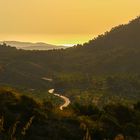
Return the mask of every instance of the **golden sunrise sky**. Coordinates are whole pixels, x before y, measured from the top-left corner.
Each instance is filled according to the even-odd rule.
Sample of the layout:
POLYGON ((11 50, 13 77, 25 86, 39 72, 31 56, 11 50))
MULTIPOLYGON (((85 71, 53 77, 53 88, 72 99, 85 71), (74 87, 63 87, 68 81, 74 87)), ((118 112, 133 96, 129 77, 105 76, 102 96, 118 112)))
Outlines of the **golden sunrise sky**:
POLYGON ((0 0, 0 40, 14 40, 21 41, 40 42, 44 42, 54 44, 72 44, 83 43, 104 32, 119 24, 126 23, 130 20, 140 15, 140 0, 0 0))

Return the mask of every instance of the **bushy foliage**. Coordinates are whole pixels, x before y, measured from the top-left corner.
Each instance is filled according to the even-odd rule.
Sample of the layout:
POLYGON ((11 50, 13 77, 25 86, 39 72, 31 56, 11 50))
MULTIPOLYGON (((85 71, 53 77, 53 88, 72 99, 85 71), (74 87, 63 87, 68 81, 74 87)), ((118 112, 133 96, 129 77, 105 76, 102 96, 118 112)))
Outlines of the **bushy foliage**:
POLYGON ((0 106, 0 138, 3 140, 16 140, 14 139, 23 140, 42 140, 46 139, 51 140, 79 140, 83 139, 89 140, 93 139, 98 140, 109 139, 113 139, 120 134, 124 137, 127 138, 140 139, 140 120, 139 122, 140 114, 139 103, 135 104, 132 108, 119 104, 109 104, 100 109, 92 104, 88 105, 83 105, 75 103, 70 106, 63 111, 59 111, 52 107, 50 109, 50 104, 45 104, 45 107, 42 102, 37 101, 32 98, 27 96, 23 96, 15 91, 11 90, 3 89, 0 92, 0 101, 1 99, 0 106))

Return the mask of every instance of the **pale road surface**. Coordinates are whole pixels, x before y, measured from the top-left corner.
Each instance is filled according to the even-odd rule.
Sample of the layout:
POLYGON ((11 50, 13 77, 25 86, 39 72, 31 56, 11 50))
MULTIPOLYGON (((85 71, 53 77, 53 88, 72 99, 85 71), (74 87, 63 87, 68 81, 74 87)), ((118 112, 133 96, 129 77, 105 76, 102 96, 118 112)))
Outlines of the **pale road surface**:
POLYGON ((66 97, 59 94, 54 93, 54 89, 52 89, 48 90, 49 93, 54 95, 55 96, 62 98, 64 100, 64 104, 59 107, 61 111, 62 109, 63 111, 63 108, 67 107, 71 102, 69 98, 66 97))

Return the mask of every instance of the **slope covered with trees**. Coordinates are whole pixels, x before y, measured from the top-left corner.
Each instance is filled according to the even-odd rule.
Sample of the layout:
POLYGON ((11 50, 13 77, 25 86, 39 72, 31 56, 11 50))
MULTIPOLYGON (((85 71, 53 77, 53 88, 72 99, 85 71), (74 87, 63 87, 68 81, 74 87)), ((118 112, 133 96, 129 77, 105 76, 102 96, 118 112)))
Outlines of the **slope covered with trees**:
MULTIPOLYGON (((123 75, 135 75, 135 77, 139 77, 140 67, 140 61, 139 63, 140 55, 140 41, 139 37, 140 33, 140 17, 136 18, 125 25, 121 25, 111 29, 111 31, 104 33, 106 34, 100 35, 94 39, 82 45, 78 45, 72 48, 67 49, 44 51, 32 51, 18 50, 15 48, 5 45, 7 44, 0 45, 0 81, 1 85, 11 85, 17 87, 21 87, 27 89, 46 89, 54 87, 54 82, 51 83, 42 79, 42 77, 46 77, 54 79, 59 83, 60 77, 67 78, 75 77, 78 86, 78 79, 85 79, 85 85, 89 85, 91 81, 89 80, 94 77, 95 81, 97 77, 102 77, 114 75, 120 75, 120 77, 123 75)), ((82 88, 83 84, 78 88, 82 88)), ((64 82, 66 86, 67 82, 64 82)), ((80 80, 79 83, 80 86, 80 80)))
POLYGON ((140 132, 140 123, 139 119, 140 115, 140 103, 134 104, 131 108, 124 106, 120 104, 109 104, 100 109, 95 106, 91 105, 86 105, 74 104, 69 107, 63 111, 56 110, 51 102, 44 102, 38 101, 30 97, 20 94, 16 91, 12 89, 6 89, 2 88, 4 89, 0 89, 0 101, 1 99, 0 106, 0 139, 5 140, 16 140, 14 139, 23 140, 46 140, 44 139, 53 140, 79 140, 84 139, 89 140, 93 139, 97 140, 110 139, 115 139, 115 137, 120 137, 133 140, 140 139, 139 130, 140 132))
POLYGON ((111 31, 99 36, 96 38, 83 45, 78 45, 74 47, 65 50, 39 51, 31 51, 15 50, 8 52, 12 48, 6 49, 4 53, 2 50, 5 47, 0 47, 1 57, 1 63, 9 63, 7 67, 8 70, 14 71, 13 68, 15 67, 18 72, 24 72, 23 75, 27 72, 31 74, 38 75, 42 75, 46 74, 51 75, 59 73, 67 72, 83 72, 95 74, 95 75, 100 74, 128 73, 139 73, 140 69, 139 57, 140 49, 140 41, 139 37, 140 33, 140 18, 138 17, 125 25, 121 25, 111 29, 111 31))

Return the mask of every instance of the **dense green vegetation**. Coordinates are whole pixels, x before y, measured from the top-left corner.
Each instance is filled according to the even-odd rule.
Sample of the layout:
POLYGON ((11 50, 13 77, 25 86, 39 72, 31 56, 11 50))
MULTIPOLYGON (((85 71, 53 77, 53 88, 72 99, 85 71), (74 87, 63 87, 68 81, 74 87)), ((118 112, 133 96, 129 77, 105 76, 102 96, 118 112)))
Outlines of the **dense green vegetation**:
POLYGON ((130 105, 134 103, 140 99, 140 76, 138 75, 126 75, 128 74, 122 75, 112 75, 104 77, 94 77, 96 76, 91 77, 82 75, 64 75, 57 77, 56 81, 54 85, 55 89, 59 92, 64 94, 70 98, 73 102, 78 102, 82 104, 94 104, 100 106, 102 106, 108 103, 122 103, 126 105, 130 105))
POLYGON ((46 140, 44 139, 53 140, 78 140, 82 139, 86 136, 88 140, 89 137, 96 140, 110 139, 114 139, 118 134, 120 134, 127 138, 136 139, 140 139, 140 120, 139 122, 140 114, 140 102, 130 107, 132 108, 119 104, 109 104, 100 109, 93 105, 81 105, 77 103, 73 104, 68 108, 63 111, 56 110, 51 102, 43 102, 35 100, 33 98, 20 94, 16 91, 11 89, 0 89, 0 101, 1 99, 0 106, 0 139, 5 140, 25 140, 23 139, 30 140, 46 140))

